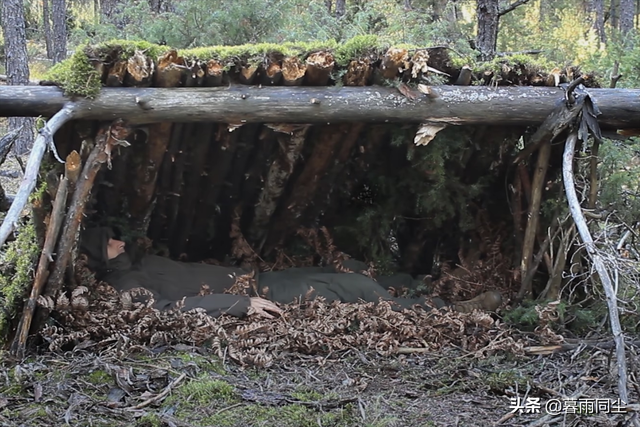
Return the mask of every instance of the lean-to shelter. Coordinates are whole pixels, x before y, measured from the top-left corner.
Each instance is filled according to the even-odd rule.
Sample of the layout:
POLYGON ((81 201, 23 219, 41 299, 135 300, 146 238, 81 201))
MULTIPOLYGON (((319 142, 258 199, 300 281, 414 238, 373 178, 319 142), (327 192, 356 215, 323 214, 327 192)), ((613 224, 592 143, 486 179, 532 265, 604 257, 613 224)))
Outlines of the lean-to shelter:
MULTIPOLYGON (((540 260, 533 260, 534 249, 543 244, 544 230, 554 217, 539 214, 541 201, 556 199, 563 193, 560 178, 562 144, 550 144, 580 117, 586 128, 609 131, 640 128, 640 99, 635 91, 591 88, 596 82, 574 69, 544 71, 530 62, 502 59, 475 71, 445 48, 379 47, 362 37, 341 45, 264 45, 201 49, 183 52, 144 43, 117 42, 81 49, 51 73, 57 86, 0 87, 0 114, 53 116, 32 153, 33 185, 40 182, 32 215, 36 240, 48 258, 35 280, 49 296, 72 283, 79 224, 111 225, 127 238, 147 239, 152 250, 180 260, 198 261, 215 259, 219 262, 283 268, 295 262, 313 264, 328 262, 303 245, 321 240, 315 230, 325 227, 338 250, 374 264, 377 269, 433 275, 437 289, 454 297, 468 296, 492 286, 512 296, 532 289, 532 283, 521 286, 531 268, 537 270, 540 260), (41 167, 38 158, 49 144, 53 148, 41 167)), ((4 231, 16 228, 5 221, 4 231)))

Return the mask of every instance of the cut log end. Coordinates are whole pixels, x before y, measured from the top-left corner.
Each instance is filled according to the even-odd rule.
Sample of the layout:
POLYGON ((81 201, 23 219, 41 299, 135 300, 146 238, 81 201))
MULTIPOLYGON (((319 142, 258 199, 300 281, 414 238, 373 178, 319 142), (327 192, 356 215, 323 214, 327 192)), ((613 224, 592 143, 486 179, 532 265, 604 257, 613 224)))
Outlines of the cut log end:
POLYGON ((301 62, 298 57, 293 56, 291 57, 287 57, 283 60, 282 65, 282 73, 284 81, 284 86, 296 86, 301 85, 306 72, 306 65, 301 62))
POLYGON ((65 176, 73 185, 77 182, 81 169, 82 162, 80 154, 74 150, 67 156, 65 163, 65 176))
POLYGON ((174 87, 179 86, 182 78, 182 74, 184 70, 184 59, 178 55, 175 50, 171 50, 160 57, 158 61, 157 70, 155 74, 155 85, 161 87, 174 87))
POLYGON ((416 79, 421 75, 427 74, 430 68, 428 64, 430 57, 428 50, 424 49, 416 51, 411 59, 411 70, 412 78, 416 79))
POLYGON ((393 79, 406 70, 410 68, 409 55, 408 51, 405 49, 390 48, 385 55, 380 68, 382 76, 386 79, 393 79))
POLYGON ((224 72, 224 67, 218 60, 211 59, 206 63, 205 85, 208 86, 213 87, 222 85, 224 72))
POLYGON ((137 49, 134 54, 127 62, 127 72, 125 78, 125 80, 128 86, 146 87, 150 86, 153 80, 153 76, 155 71, 155 64, 153 60, 137 49))
POLYGON ((123 85, 125 77, 127 70, 127 61, 119 61, 114 64, 108 72, 107 79, 105 84, 109 87, 119 87, 123 85))
POLYGON ((335 65, 334 56, 328 52, 322 51, 310 54, 306 60, 307 67, 306 72, 306 81, 308 85, 314 86, 318 85, 319 86, 325 85, 329 82, 330 75, 335 65))
POLYGON ((372 70, 370 60, 365 58, 365 59, 351 61, 348 66, 347 72, 343 78, 343 82, 345 86, 363 86, 367 84, 370 79, 372 74, 372 70))

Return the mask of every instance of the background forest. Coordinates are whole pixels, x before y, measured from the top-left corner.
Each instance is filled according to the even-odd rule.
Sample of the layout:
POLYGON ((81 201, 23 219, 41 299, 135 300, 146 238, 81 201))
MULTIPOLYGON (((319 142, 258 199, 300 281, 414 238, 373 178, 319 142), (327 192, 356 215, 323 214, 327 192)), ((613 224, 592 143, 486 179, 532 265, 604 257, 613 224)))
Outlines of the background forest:
POLYGON ((145 40, 178 48, 267 42, 280 43, 289 41, 334 40, 341 42, 358 35, 375 34, 383 42, 396 45, 407 43, 422 46, 445 45, 455 49, 458 54, 473 62, 478 30, 477 9, 497 7, 499 18, 497 52, 530 52, 537 58, 560 66, 565 64, 580 65, 585 69, 608 72, 618 60, 625 78, 620 85, 635 85, 640 58, 634 29, 637 25, 636 2, 627 0, 589 0, 574 2, 562 0, 518 0, 511 4, 493 0, 247 0, 24 0, 25 27, 32 78, 39 78, 51 60, 57 62, 81 44, 117 39, 145 40), (66 52, 62 55, 55 54, 57 31, 55 19, 61 7, 66 19, 66 52))

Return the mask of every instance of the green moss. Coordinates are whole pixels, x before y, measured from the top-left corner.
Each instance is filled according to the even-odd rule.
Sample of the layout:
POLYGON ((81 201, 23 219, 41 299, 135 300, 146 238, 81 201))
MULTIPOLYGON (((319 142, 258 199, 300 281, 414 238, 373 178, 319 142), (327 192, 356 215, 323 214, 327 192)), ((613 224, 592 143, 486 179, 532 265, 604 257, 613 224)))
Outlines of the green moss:
POLYGON ((497 393, 504 393, 504 391, 517 384, 519 390, 526 390, 529 381, 529 377, 515 370, 507 370, 497 373, 490 373, 484 377, 483 383, 490 388, 490 390, 497 393))
POLYGON ((536 59, 530 55, 520 54, 502 57, 497 57, 490 61, 479 64, 474 71, 481 72, 490 71, 496 73, 500 73, 504 65, 514 69, 522 69, 530 71, 543 72, 550 71, 553 67, 548 61, 541 59, 536 59))
POLYGON ((226 371, 223 366, 219 359, 214 356, 210 355, 205 357, 201 355, 188 352, 178 352, 175 356, 181 360, 187 363, 193 363, 199 368, 204 370, 208 372, 213 372, 222 375, 226 373, 226 371))
POLYGON ((98 58, 103 59, 108 55, 115 53, 118 53, 118 60, 127 60, 134 55, 136 51, 142 51, 151 58, 156 59, 171 49, 167 46, 165 46, 156 44, 145 41, 137 40, 113 40, 98 45, 90 49, 98 58))
POLYGON ((97 371, 90 372, 87 377, 87 381, 88 381, 93 384, 100 385, 110 383, 112 382, 112 377, 106 372, 102 370, 95 370, 97 371))
POLYGON ((159 427, 163 425, 161 418, 156 414, 152 413, 148 413, 138 419, 136 423, 136 427, 159 427))
POLYGON ((336 63, 339 66, 346 66, 352 60, 374 53, 378 50, 379 42, 378 37, 374 35, 359 35, 361 36, 356 36, 337 47, 334 54, 336 63))
POLYGON ((197 404, 208 404, 215 400, 220 400, 226 402, 231 402, 235 401, 237 397, 234 387, 225 381, 211 379, 207 374, 191 381, 178 389, 172 399, 175 398, 177 402, 187 400, 197 404))
POLYGON ((319 425, 326 426, 347 426, 358 425, 354 414, 353 406, 348 405, 344 408, 327 412, 321 412, 305 406, 292 404, 279 407, 268 407, 257 405, 248 405, 228 410, 202 420, 202 425, 228 426, 245 425, 263 425, 285 427, 315 427, 319 425))
POLYGON ((314 390, 307 390, 303 389, 291 393, 291 396, 296 399, 303 402, 314 402, 322 400, 326 397, 322 394, 314 390))
POLYGON ((96 97, 100 90, 101 86, 100 76, 90 61, 84 49, 78 48, 70 58, 52 67, 46 75, 44 79, 54 81, 64 89, 65 95, 70 96, 82 96, 90 98, 96 97))
POLYGON ((20 306, 32 283, 34 276, 34 269, 39 253, 35 228, 31 218, 26 225, 20 227, 16 240, 8 244, 4 253, 0 254, 0 305, 4 308, 0 313, 0 336, 5 337, 10 323, 19 311, 20 306))
POLYGON ((288 43, 278 44, 268 43, 248 44, 233 46, 220 46, 202 47, 184 50, 180 50, 179 54, 186 58, 193 58, 205 61, 211 59, 215 59, 228 66, 236 63, 236 62, 256 65, 263 62, 264 58, 270 55, 275 54, 286 56, 295 56, 304 57, 313 51, 328 49, 328 50, 335 49, 337 45, 334 40, 326 42, 298 43, 288 43))

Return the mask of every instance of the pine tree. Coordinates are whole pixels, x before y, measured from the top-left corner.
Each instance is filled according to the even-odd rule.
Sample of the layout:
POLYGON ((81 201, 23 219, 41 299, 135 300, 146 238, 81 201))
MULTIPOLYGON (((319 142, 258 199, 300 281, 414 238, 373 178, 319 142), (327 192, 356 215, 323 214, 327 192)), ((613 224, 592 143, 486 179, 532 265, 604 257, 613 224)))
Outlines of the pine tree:
MULTIPOLYGON (((1 21, 5 41, 7 84, 12 85, 25 85, 29 83, 29 70, 26 39, 24 8, 22 0, 2 0, 2 6, 1 21)), ((14 151, 18 154, 23 154, 32 147, 33 137, 34 118, 9 117, 9 131, 17 129, 21 129, 20 134, 14 146, 14 151)))

